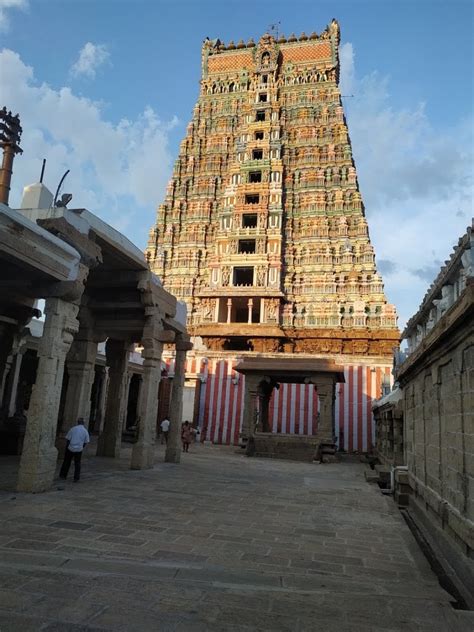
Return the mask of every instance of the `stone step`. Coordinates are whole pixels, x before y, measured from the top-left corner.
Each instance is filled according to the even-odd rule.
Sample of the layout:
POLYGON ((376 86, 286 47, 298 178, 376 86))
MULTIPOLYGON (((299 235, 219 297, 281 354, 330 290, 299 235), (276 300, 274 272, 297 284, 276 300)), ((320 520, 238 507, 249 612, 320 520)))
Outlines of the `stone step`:
POLYGON ((367 469, 364 473, 366 481, 373 484, 378 483, 379 479, 379 477, 378 473, 371 469, 367 469))
POLYGON ((395 473, 395 479, 398 483, 409 486, 409 478, 408 471, 402 470, 396 470, 395 473))
POLYGON ((335 463, 339 462, 339 458, 337 454, 324 454, 323 457, 323 462, 326 463, 335 463))
POLYGON ((332 447, 327 446, 322 448, 321 451, 324 454, 334 454, 338 451, 337 450, 336 446, 332 447))
POLYGON ((272 453, 264 452, 265 453, 256 452, 255 455, 256 457, 267 458, 271 458, 287 460, 303 462, 313 462, 313 453, 309 456, 306 455, 304 456, 300 454, 276 453, 272 453))
POLYGON ((378 465, 375 465, 375 472, 377 472, 379 479, 380 483, 390 483, 391 475, 391 467, 384 465, 380 464, 376 464, 378 465))

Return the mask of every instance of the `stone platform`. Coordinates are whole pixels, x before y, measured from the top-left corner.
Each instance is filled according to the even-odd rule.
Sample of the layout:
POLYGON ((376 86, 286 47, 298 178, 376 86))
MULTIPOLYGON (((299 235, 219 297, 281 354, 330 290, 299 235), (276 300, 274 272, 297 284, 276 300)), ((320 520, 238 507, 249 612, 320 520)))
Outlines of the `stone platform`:
MULTIPOLYGON (((223 447, 193 445, 179 465, 164 463, 164 446, 157 446, 154 470, 129 471, 130 447, 124 444, 122 458, 84 457, 82 482, 57 484, 51 492, 33 495, 0 491, 0 631, 10 632, 250 632, 471 632, 474 612, 458 612, 450 606, 451 597, 442 590, 392 500, 364 481, 364 465, 359 463, 311 464, 248 458, 223 447)), ((4 470, 4 461, 0 457, 0 476, 4 470)))
POLYGON ((255 434, 254 438, 255 448, 255 456, 262 457, 282 459, 296 461, 312 462, 316 457, 320 441, 316 436, 288 434, 280 434, 259 432, 255 434))

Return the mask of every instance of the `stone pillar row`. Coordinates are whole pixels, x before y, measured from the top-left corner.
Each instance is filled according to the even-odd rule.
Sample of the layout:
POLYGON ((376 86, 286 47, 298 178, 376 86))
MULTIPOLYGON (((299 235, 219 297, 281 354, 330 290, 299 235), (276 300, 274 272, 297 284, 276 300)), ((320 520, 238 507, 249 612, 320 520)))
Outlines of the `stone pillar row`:
MULTIPOLYGON (((37 378, 32 391, 18 481, 18 491, 39 492, 49 489, 54 479, 59 450, 55 446, 58 415, 65 363, 68 367, 69 381, 65 404, 63 434, 81 417, 88 421, 90 414, 90 400, 95 371, 97 343, 92 334, 93 329, 80 328, 78 317, 79 305, 59 298, 48 298, 46 302, 44 332, 39 344, 37 378)), ((188 335, 163 330, 163 316, 156 307, 147 307, 142 341, 144 362, 138 409, 138 438, 132 449, 131 469, 144 469, 153 467, 163 343, 176 342, 176 361, 172 395, 170 441, 167 448, 166 461, 180 462, 180 431, 186 352, 192 347, 188 335)), ((108 338, 106 344, 106 364, 100 396, 101 426, 97 451, 98 456, 120 457, 123 420, 130 377, 127 370, 131 341, 108 338)))

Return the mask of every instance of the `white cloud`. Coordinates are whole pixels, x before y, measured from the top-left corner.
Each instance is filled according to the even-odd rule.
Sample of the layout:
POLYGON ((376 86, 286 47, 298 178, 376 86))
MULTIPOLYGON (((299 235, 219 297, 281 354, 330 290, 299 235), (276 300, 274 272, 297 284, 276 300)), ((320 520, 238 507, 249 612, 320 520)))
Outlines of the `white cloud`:
POLYGON ((110 54, 105 44, 95 44, 91 42, 87 42, 80 51, 78 59, 72 66, 70 70, 71 77, 86 77, 94 80, 98 68, 106 63, 110 61, 110 54))
POLYGON ((342 95, 351 95, 354 88, 355 73, 354 62, 354 52, 352 43, 348 42, 341 45, 339 50, 340 68, 340 77, 339 82, 342 95))
POLYGON ((0 54, 0 92, 7 108, 20 113, 23 130, 22 145, 24 153, 15 160, 12 192, 10 202, 11 207, 20 206, 22 187, 39 179, 42 158, 47 158, 45 183, 53 192, 65 170, 71 169, 62 191, 72 192, 74 197, 70 207, 85 207, 99 215, 143 247, 149 227, 154 223, 156 203, 162 198, 171 169, 172 161, 168 146, 169 130, 177 121, 163 122, 149 106, 134 120, 123 119, 116 125, 106 119, 100 105, 77 95, 67 86, 56 91, 48 85, 36 83, 33 68, 24 64, 19 55, 11 50, 2 50, 0 54))
POLYGON ((8 10, 13 9, 19 9, 23 10, 27 8, 28 4, 27 0, 0 0, 0 32, 8 30, 9 26, 8 10))
POLYGON ((344 99, 344 103, 362 195, 365 205, 371 236, 384 278, 388 299, 397 306, 402 328, 408 318, 415 313, 427 289, 439 270, 442 261, 448 258, 455 243, 471 222, 473 193, 472 170, 473 157, 472 120, 460 121, 455 128, 434 129, 429 120, 424 104, 416 104, 397 111, 392 105, 389 90, 389 79, 374 73, 358 79, 352 44, 346 43, 341 48, 341 89, 343 95, 354 94, 354 98, 344 99))

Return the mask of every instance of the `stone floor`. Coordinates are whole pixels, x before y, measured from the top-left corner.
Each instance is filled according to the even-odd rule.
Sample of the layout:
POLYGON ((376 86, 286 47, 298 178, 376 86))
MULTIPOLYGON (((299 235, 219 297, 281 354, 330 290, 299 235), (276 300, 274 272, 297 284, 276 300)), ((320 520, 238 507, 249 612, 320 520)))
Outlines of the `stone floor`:
MULTIPOLYGON (((262 459, 249 459, 231 449, 195 445, 178 466, 162 463, 162 446, 158 446, 156 467, 149 471, 128 471, 129 447, 120 463, 94 457, 85 458, 81 483, 61 482, 50 492, 36 496, 0 491, 0 631, 171 631, 233 631, 444 632, 473 632, 473 612, 459 612, 451 608, 449 595, 442 590, 392 501, 364 481, 362 464, 353 463, 319 465, 262 459)), ((0 461, 7 474, 9 460, 0 461)))

